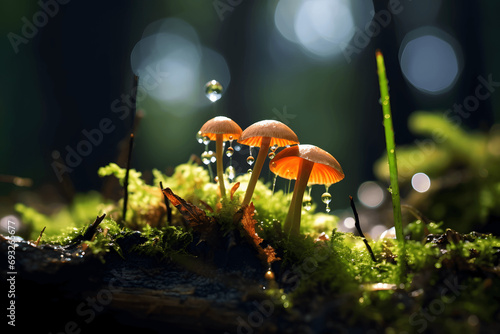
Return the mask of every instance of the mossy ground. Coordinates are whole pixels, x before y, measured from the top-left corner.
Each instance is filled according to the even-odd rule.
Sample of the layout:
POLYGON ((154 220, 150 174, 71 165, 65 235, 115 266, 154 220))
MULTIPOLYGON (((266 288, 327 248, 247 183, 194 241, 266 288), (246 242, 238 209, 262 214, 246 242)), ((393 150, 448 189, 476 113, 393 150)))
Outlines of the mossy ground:
MULTIPOLYGON (((271 246, 279 259, 267 265, 256 259, 252 262, 247 252, 242 262, 248 261, 256 273, 257 283, 279 311, 274 314, 290 319, 301 318, 300 322, 314 331, 314 321, 324 321, 322 329, 327 330, 330 322, 340 323, 344 326, 361 329, 371 328, 376 331, 390 333, 436 331, 444 325, 446 333, 458 328, 463 332, 488 332, 489 327, 498 329, 500 286, 500 240, 494 236, 476 233, 461 234, 449 229, 443 231, 442 224, 425 224, 419 219, 406 227, 406 259, 398 258, 398 242, 394 239, 370 240, 377 262, 373 261, 361 238, 349 233, 337 232, 336 227, 338 219, 332 215, 304 210, 300 236, 289 238, 280 231, 288 201, 287 195, 281 191, 271 192, 269 185, 258 182, 253 201, 255 208, 253 215, 255 231, 262 240, 261 247, 271 246), (275 278, 265 280, 263 275, 270 267, 275 278), (325 231, 330 238, 317 238, 325 231), (330 307, 328 313, 321 307, 330 307)), ((96 214, 108 213, 94 237, 83 244, 85 251, 105 261, 108 252, 119 254, 125 262, 132 253, 155 259, 166 264, 188 259, 204 258, 213 262, 216 257, 206 257, 212 247, 229 250, 235 242, 248 243, 238 215, 239 203, 249 175, 239 176, 234 182, 241 182, 230 198, 219 203, 218 189, 215 183, 211 183, 206 169, 192 163, 177 166, 172 176, 167 176, 157 170, 153 171, 153 185, 147 184, 136 170, 130 170, 128 220, 119 224, 122 203, 108 203, 95 194, 80 197, 75 203, 55 216, 47 217, 21 205, 17 207, 24 221, 32 225, 30 239, 35 240, 43 227, 48 226, 39 244, 69 245, 83 235, 96 214), (171 221, 167 223, 166 204, 159 185, 160 181, 180 198, 196 205, 202 214, 215 228, 209 231, 200 231, 200 224, 191 224, 181 211, 173 208, 171 221), (139 233, 135 243, 123 253, 124 241, 139 233)), ((126 171, 113 163, 100 169, 99 174, 104 177, 112 175, 122 180, 126 171)), ((219 269, 232 265, 225 262, 219 269)))

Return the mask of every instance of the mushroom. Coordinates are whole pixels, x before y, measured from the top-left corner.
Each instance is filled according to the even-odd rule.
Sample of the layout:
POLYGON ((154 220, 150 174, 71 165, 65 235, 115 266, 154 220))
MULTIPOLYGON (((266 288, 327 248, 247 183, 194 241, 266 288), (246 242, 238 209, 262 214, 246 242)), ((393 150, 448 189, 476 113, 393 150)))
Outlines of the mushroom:
POLYGON ((216 140, 216 157, 217 175, 220 191, 223 198, 226 196, 225 191, 223 172, 223 166, 222 162, 223 158, 223 142, 229 140, 236 140, 241 136, 242 131, 238 124, 229 118, 222 116, 218 116, 206 122, 199 131, 202 136, 206 136, 212 141, 216 140))
POLYGON ((302 200, 307 184, 323 184, 328 186, 341 180, 345 177, 340 165, 336 159, 327 152, 313 145, 297 145, 285 149, 278 153, 270 163, 270 170, 277 175, 287 179, 296 179, 293 195, 284 225, 284 231, 294 235, 298 235, 300 231, 300 227, 302 204, 302 200))
POLYGON ((238 141, 238 143, 254 147, 260 147, 259 151, 245 195, 242 205, 247 205, 250 203, 253 193, 267 154, 269 147, 282 147, 299 143, 297 136, 287 125, 275 120, 265 120, 254 123, 243 131, 238 141))

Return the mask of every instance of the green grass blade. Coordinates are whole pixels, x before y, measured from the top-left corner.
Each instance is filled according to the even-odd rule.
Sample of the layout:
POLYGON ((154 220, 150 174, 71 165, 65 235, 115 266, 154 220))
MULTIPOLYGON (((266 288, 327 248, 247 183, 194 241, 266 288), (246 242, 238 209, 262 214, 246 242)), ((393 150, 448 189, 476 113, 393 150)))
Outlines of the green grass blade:
POLYGON ((376 51, 376 57, 381 97, 381 101, 383 112, 383 122, 385 130, 386 145, 388 160, 390 175, 391 193, 393 206, 394 224, 396 232, 396 238, 402 246, 401 253, 401 258, 404 258, 405 253, 404 246, 404 239, 401 214, 400 194, 399 190, 397 162, 396 155, 395 139, 393 127, 388 84, 383 56, 379 49, 376 51))

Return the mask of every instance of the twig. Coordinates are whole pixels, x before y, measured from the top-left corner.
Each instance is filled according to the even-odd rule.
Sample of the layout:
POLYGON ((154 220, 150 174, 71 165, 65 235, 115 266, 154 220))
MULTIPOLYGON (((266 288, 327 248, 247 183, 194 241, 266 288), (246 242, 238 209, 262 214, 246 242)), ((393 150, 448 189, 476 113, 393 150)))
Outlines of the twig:
POLYGON ((41 231, 39 235, 39 236, 35 242, 35 245, 37 248, 41 240, 41 238, 46 228, 46 225, 41 231))
POLYGON ((371 248, 361 229, 358 215, 352 196, 349 196, 350 202, 351 207, 354 215, 355 221, 355 226, 358 232, 362 238, 370 254, 373 261, 377 263, 377 261, 371 248))
POLYGON ((134 137, 133 132, 130 136, 129 147, 128 155, 124 185, 124 195, 123 204, 122 219, 122 223, 126 223, 126 218, 128 199, 128 182, 130 166, 132 152, 134 137))
MULTIPOLYGON (((170 225, 172 220, 172 211, 170 206, 170 202, 166 195, 164 194, 163 194, 166 207, 167 219, 167 225, 170 225)), ((160 187, 162 191, 162 194, 164 188, 162 183, 160 180, 160 187)))
POLYGON ((94 235, 99 225, 104 219, 106 215, 105 213, 101 216, 97 216, 96 220, 90 225, 83 235, 79 235, 79 236, 75 238, 74 243, 79 243, 85 241, 90 241, 94 235))

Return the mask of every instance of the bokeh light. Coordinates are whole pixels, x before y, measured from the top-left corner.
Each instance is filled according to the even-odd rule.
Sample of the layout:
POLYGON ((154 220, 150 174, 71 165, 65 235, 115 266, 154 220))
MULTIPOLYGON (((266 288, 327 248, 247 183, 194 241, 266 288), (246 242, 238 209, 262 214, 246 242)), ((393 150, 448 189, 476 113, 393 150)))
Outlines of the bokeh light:
POLYGON ((406 79, 418 90, 430 94, 441 94, 451 89, 457 80, 460 73, 461 63, 461 56, 455 41, 451 36, 436 28, 425 27, 414 30, 406 35, 401 45, 399 57, 401 69, 406 79))
POLYGON ((370 208, 375 208, 381 205, 384 199, 384 191, 381 186, 377 183, 372 181, 368 181, 363 183, 362 183, 358 189, 357 194, 358 194, 358 198, 363 205, 370 208))
POLYGON ((378 239, 387 229, 388 228, 384 225, 378 224, 380 225, 377 225, 373 226, 368 234, 370 235, 373 240, 378 239))
POLYGON ((342 53, 340 46, 341 43, 348 43, 354 35, 354 20, 350 4, 340 0, 281 0, 276 7, 274 18, 276 27, 283 37, 292 42, 300 44, 308 54, 325 58, 335 56, 342 53))
POLYGON ((174 18, 170 18, 153 23, 146 28, 142 38, 135 46, 131 54, 131 65, 133 70, 140 78, 139 86, 151 97, 163 103, 166 107, 184 105, 188 108, 164 108, 171 112, 184 114, 196 111, 200 107, 211 103, 206 98, 203 89, 206 82, 215 78, 226 88, 230 85, 230 78, 229 69, 225 60, 220 54, 203 46, 199 43, 197 34, 191 26, 182 20, 174 18))
POLYGON ((352 217, 346 217, 343 222, 344 226, 348 229, 353 229, 355 226, 355 219, 352 217))
POLYGON ((419 173, 414 174, 411 180, 411 184, 414 190, 421 193, 428 191, 430 189, 431 183, 429 176, 424 173, 419 172, 419 173))

